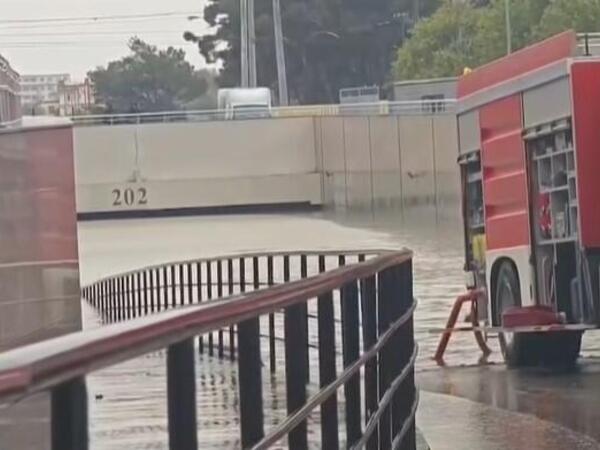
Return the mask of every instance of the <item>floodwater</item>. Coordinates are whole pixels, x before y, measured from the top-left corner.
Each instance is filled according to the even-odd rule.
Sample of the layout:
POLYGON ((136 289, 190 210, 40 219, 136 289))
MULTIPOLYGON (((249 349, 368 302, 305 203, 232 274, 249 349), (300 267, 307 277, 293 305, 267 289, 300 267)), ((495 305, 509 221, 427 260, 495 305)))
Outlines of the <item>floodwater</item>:
MULTIPOLYGON (((447 355, 447 368, 437 368, 431 359, 439 337, 429 331, 443 326, 455 297, 463 292, 463 254, 460 226, 454 214, 441 215, 438 211, 416 210, 403 217, 396 214, 231 216, 80 223, 81 276, 84 285, 102 277, 153 264, 249 251, 319 249, 410 248, 414 251, 415 293, 420 305, 415 317, 415 331, 420 350, 417 368, 420 387, 431 392, 422 395, 418 422, 433 449, 591 449, 600 447, 594 439, 600 439, 595 427, 600 417, 600 381, 600 347, 597 335, 587 334, 581 373, 560 375, 541 373, 521 373, 507 370, 500 362, 497 350, 483 366, 472 335, 462 334, 453 337, 447 355)), ((92 450, 167 449, 165 353, 152 354, 93 374, 89 379, 92 450)), ((237 366, 227 361, 200 355, 197 362, 198 423, 201 448, 239 448, 238 429, 237 366)), ((283 372, 271 376, 265 369, 265 411, 272 411, 265 418, 266 432, 285 416, 285 386, 283 372)), ((84 314, 85 327, 100 326, 99 319, 91 308, 85 307, 84 314)), ((319 420, 318 411, 310 418, 309 430, 315 430, 319 420)), ((318 390, 314 376, 309 385, 309 393, 318 390)))

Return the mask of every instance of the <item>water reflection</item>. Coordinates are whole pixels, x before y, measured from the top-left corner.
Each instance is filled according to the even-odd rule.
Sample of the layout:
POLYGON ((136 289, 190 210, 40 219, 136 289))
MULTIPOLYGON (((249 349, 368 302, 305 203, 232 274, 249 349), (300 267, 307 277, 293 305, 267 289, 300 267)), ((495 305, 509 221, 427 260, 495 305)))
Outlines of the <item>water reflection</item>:
MULTIPOLYGON (((594 416, 577 414, 577 407, 587 391, 588 411, 600 405, 593 403, 589 394, 595 386, 584 383, 563 414, 557 414, 569 389, 560 394, 552 392, 558 385, 554 377, 513 378, 502 366, 455 370, 438 370, 431 359, 439 338, 428 331, 445 323, 453 300, 464 291, 462 268, 464 263, 460 224, 454 207, 447 210, 416 209, 402 215, 392 213, 296 216, 256 216, 189 218, 93 223, 83 223, 80 228, 81 269, 84 284, 104 276, 151 264, 244 251, 351 248, 410 247, 415 253, 415 293, 420 303, 415 319, 415 333, 420 345, 419 378, 425 388, 461 396, 511 410, 529 412, 593 435, 594 416), (545 390, 543 398, 535 391, 536 387, 545 390)), ((90 388, 92 427, 92 448, 98 450, 167 448, 166 411, 165 355, 159 352, 90 376, 90 388)), ((237 375, 235 364, 205 356, 198 359, 198 417, 202 448, 230 448, 239 446, 237 375)), ((271 377, 265 369, 265 408, 269 413, 265 420, 267 430, 279 423, 285 415, 285 386, 283 372, 271 377)), ((548 441, 551 437, 566 434, 549 428, 546 422, 538 421, 528 435, 513 439, 514 446, 474 445, 433 448, 560 448, 548 441)), ((480 355, 472 335, 458 334, 452 338, 446 361, 449 366, 471 366, 478 363, 480 355)), ((480 440, 496 433, 491 411, 485 410, 489 421, 475 414, 464 424, 481 434, 480 440)), ((589 335, 583 343, 586 355, 600 355, 598 339, 589 335)), ((87 307, 86 326, 97 326, 98 317, 87 307)), ((317 411, 310 419, 309 431, 316 434, 319 419, 317 411)), ((315 392, 319 389, 313 379, 308 391, 315 392)), ((500 361, 496 350, 490 362, 500 361)), ((433 418, 442 419, 439 413, 432 411, 433 418)), ((579 378, 574 376, 569 383, 578 383, 579 378)), ((505 419, 510 423, 515 418, 509 415, 505 419)), ((311 444, 318 449, 318 440, 311 444)), ((523 427, 512 431, 522 433, 523 427)), ((281 348, 277 355, 284 356, 281 348)))

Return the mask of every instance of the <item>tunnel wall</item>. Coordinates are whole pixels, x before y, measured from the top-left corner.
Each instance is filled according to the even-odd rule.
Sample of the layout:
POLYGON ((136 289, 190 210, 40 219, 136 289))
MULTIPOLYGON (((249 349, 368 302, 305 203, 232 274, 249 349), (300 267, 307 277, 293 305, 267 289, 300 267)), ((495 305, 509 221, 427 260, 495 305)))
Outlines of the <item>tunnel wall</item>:
POLYGON ((454 114, 432 115, 276 118, 259 120, 86 126, 75 127, 76 169, 79 213, 84 214, 183 209, 218 209, 225 207, 300 204, 342 208, 398 208, 458 201, 457 133, 454 114))
POLYGON ((342 208, 375 209, 406 208, 419 205, 436 205, 457 203, 459 199, 459 174, 457 162, 458 144, 455 115, 436 115, 432 116, 381 116, 344 118, 340 117, 325 117, 314 120, 324 183, 324 204, 342 208))
POLYGON ((79 213, 122 211, 127 210, 158 210, 294 204, 321 205, 321 177, 318 172, 315 153, 313 120, 309 118, 192 123, 166 123, 131 125, 81 127, 75 128, 75 139, 79 213))

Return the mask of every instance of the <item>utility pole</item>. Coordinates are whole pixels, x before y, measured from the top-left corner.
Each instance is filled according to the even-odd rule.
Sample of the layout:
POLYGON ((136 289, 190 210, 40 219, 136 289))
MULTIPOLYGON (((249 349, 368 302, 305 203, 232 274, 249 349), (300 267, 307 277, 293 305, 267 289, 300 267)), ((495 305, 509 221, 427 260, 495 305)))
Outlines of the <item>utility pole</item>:
POLYGON ((413 0, 413 23, 415 23, 415 24, 419 21, 420 17, 420 0, 413 0))
POLYGON ((241 44, 240 48, 241 68, 241 87, 257 87, 257 81, 256 48, 255 20, 254 7, 254 0, 240 0, 240 19, 241 27, 240 32, 241 44))
POLYGON ((279 95, 279 102, 280 106, 288 106, 289 102, 286 67, 284 42, 283 38, 282 23, 280 0, 273 0, 273 14, 275 38, 276 56, 278 77, 279 95))
POLYGON ((241 87, 249 87, 248 55, 248 0, 240 0, 240 22, 241 26, 240 35, 241 43, 240 47, 241 75, 241 87))
POLYGON ((247 0, 248 4, 247 8, 248 14, 248 44, 249 84, 250 87, 257 87, 257 72, 256 49, 255 13, 254 0, 247 0))
POLYGON ((508 54, 512 53, 512 28, 511 21, 510 4, 510 0, 505 0, 505 10, 506 30, 507 50, 507 54, 508 54))

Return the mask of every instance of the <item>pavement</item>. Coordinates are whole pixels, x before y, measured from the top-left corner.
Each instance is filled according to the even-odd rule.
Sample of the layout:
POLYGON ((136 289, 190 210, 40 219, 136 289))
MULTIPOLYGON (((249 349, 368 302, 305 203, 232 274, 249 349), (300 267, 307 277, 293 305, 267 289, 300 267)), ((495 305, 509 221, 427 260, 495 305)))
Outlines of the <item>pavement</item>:
POLYGON ((600 360, 583 361, 575 373, 557 373, 541 370, 511 370, 502 365, 434 369, 417 373, 417 379, 422 392, 417 424, 432 450, 460 449, 499 450, 517 450, 600 449, 600 379, 600 360))

